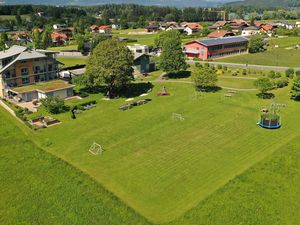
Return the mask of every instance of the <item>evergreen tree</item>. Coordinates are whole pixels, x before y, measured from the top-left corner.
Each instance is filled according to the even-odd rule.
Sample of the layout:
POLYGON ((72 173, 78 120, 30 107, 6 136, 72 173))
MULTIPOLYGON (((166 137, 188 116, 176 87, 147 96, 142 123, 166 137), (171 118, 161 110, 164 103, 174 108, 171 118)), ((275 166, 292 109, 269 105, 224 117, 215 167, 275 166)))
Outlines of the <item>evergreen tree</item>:
POLYGON ((41 47, 42 49, 46 49, 50 46, 51 46, 52 41, 50 36, 50 32, 47 30, 46 30, 42 33, 41 38, 41 47))
POLYGON ((34 29, 33 32, 32 39, 33 47, 36 49, 42 48, 41 34, 40 33, 38 29, 34 29))
POLYGON ((89 58, 86 69, 86 73, 91 83, 95 86, 106 84, 108 88, 108 93, 109 97, 115 97, 118 91, 134 79, 133 74, 133 55, 131 51, 127 48, 125 43, 122 42, 115 39, 109 39, 102 42, 94 49, 93 54, 89 58))
POLYGON ((169 73, 177 73, 180 71, 185 70, 187 69, 187 65, 181 46, 181 40, 180 33, 176 30, 170 30, 172 31, 167 31, 162 33, 156 43, 162 50, 162 54, 161 54, 159 62, 160 62, 160 67, 164 72, 169 73))

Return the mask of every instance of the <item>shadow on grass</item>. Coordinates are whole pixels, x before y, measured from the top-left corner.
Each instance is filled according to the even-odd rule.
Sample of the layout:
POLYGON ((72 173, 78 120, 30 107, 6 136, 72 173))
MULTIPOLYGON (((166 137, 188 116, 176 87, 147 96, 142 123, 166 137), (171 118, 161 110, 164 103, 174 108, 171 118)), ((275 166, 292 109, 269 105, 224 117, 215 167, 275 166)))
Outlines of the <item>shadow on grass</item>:
POLYGON ((205 92, 209 93, 210 92, 214 93, 219 91, 223 89, 222 88, 218 86, 213 86, 215 87, 197 87, 196 90, 198 92, 205 92))
MULTIPOLYGON (((133 83, 129 84, 118 90, 116 92, 115 96, 117 97, 121 97, 130 98, 139 96, 144 93, 147 93, 150 89, 154 88, 153 87, 152 83, 148 82, 142 82, 140 83, 133 83)), ((85 87, 80 89, 79 92, 81 94, 102 94, 105 96, 107 96, 108 92, 108 90, 107 86, 97 86, 95 87, 85 87)))
POLYGON ((271 99, 275 97, 276 96, 272 93, 258 93, 257 96, 262 99, 271 99))
POLYGON ((181 71, 177 73, 170 73, 166 75, 167 78, 174 79, 178 79, 187 78, 191 76, 191 71, 181 71))

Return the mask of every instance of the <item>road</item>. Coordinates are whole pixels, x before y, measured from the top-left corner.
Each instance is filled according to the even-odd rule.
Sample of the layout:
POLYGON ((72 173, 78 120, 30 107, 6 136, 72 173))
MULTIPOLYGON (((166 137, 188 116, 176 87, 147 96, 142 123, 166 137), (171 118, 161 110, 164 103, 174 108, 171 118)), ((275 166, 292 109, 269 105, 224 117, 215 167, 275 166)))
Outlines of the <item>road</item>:
MULTIPOLYGON (((209 63, 210 64, 215 65, 219 65, 231 67, 241 68, 250 69, 267 70, 280 71, 284 71, 292 67, 287 67, 271 66, 261 65, 243 64, 234 63, 218 62, 198 61, 188 60, 187 63, 190 64, 194 64, 197 62, 201 64, 209 63)), ((300 67, 297 67, 296 66, 295 70, 300 70, 300 67)), ((300 62, 299 65, 300 66, 300 62)))

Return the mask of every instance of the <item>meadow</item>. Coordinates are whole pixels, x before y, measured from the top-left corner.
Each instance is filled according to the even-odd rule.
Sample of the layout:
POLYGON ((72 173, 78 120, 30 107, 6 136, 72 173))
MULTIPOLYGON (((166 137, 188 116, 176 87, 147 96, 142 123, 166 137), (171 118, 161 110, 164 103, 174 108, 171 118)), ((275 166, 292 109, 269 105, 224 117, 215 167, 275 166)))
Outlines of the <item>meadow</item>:
POLYGON ((156 84, 151 94, 146 97, 152 100, 147 104, 124 112, 117 109, 120 105, 125 104, 124 98, 108 101, 102 100, 102 94, 93 94, 88 98, 99 100, 96 108, 78 115, 77 120, 71 120, 69 113, 56 116, 63 122, 60 126, 53 127, 33 133, 36 143, 40 147, 65 160, 74 166, 88 174, 118 197, 128 205, 154 223, 164 223, 173 221, 182 216, 231 180, 297 137, 297 131, 300 124, 299 118, 293 116, 299 109, 299 104, 292 102, 288 100, 288 88, 274 91, 276 97, 275 102, 286 102, 288 106, 282 112, 284 126, 280 129, 275 131, 263 130, 256 125, 260 109, 269 106, 272 100, 262 100, 257 98, 255 91, 249 92, 239 92, 231 98, 224 98, 225 89, 214 93, 203 93, 195 99, 193 84, 167 83, 166 88, 171 93, 171 97, 157 97, 156 93, 161 89, 162 84, 156 84), (94 141, 102 145, 105 151, 102 156, 94 156, 89 153, 88 149, 94 141), (180 113, 185 117, 184 122, 173 120, 171 116, 173 112, 180 113))
POLYGON ((267 51, 253 54, 247 54, 236 56, 225 58, 215 60, 221 62, 234 63, 246 64, 261 65, 273 66, 294 67, 300 67, 300 49, 293 49, 293 46, 300 45, 300 41, 299 37, 287 37, 285 38, 271 39, 269 42, 269 46, 267 51))
POLYGON ((57 60, 62 63, 63 63, 62 67, 68 67, 78 65, 85 65, 87 63, 88 57, 57 57, 57 60))
POLYGON ((136 213, 113 195, 102 187, 87 175, 60 159, 46 152, 39 148, 32 142, 27 129, 1 107, 0 108, 0 181, 1 185, 0 200, 0 224, 100 224, 103 220, 107 224, 149 224, 144 218, 136 213))

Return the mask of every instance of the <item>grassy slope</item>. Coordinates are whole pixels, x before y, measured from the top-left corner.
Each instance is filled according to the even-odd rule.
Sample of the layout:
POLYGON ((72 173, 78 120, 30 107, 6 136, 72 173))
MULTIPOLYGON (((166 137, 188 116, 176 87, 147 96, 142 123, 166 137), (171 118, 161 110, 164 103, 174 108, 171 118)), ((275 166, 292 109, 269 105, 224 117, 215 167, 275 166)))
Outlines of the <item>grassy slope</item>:
POLYGON ((284 38, 274 39, 270 40, 269 44, 270 46, 268 50, 264 52, 260 53, 253 54, 249 54, 237 56, 225 58, 216 60, 217 61, 227 62, 231 63, 254 64, 261 65, 280 66, 295 67, 299 67, 300 55, 300 50, 289 50, 284 48, 295 46, 296 44, 300 44, 300 37, 290 37, 288 38, 284 38), (275 44, 279 46, 279 48, 274 48, 275 44))
POLYGON ((0 181, 1 185, 0 200, 0 224, 98 224, 105 221, 105 224, 148 224, 145 220, 130 209, 111 194, 106 191, 89 177, 71 166, 60 160, 39 149, 18 129, 17 122, 0 107, 0 181))
POLYGON ((299 187, 300 183, 300 144, 299 140, 300 136, 298 136, 289 143, 279 148, 277 152, 256 165, 245 173, 237 177, 189 212, 179 219, 171 223, 172 225, 179 224, 218 225, 228 224, 229 225, 236 224, 251 225, 249 224, 263 225, 267 224, 278 225, 300 225, 300 217, 299 213, 300 207, 300 191, 299 187))
POLYGON ((222 92, 205 94, 198 100, 193 99, 194 94, 191 85, 177 84, 168 84, 166 89, 172 93, 171 97, 161 98, 155 97, 155 93, 160 89, 159 84, 149 97, 153 99, 149 104, 124 112, 120 112, 117 108, 124 103, 124 99, 109 101, 100 100, 97 108, 82 114, 75 120, 70 120, 68 113, 58 117, 63 121, 61 125, 44 130, 38 133, 39 139, 39 145, 44 146, 49 138, 52 144, 46 149, 61 157, 89 174, 139 212, 155 222, 167 222, 176 218, 197 205, 202 200, 233 178, 295 137, 300 122, 299 118, 293 116, 300 109, 287 99, 287 89, 277 91, 278 101, 288 102, 288 107, 283 111, 284 121, 284 128, 271 132, 263 129, 259 129, 256 125, 259 109, 268 106, 271 101, 257 99, 254 93, 239 93, 231 99, 225 99, 222 92), (102 157, 93 157, 88 152, 88 148, 94 140, 103 145, 106 151, 102 157), (187 119, 182 123, 171 120, 171 112, 182 113, 187 119))

